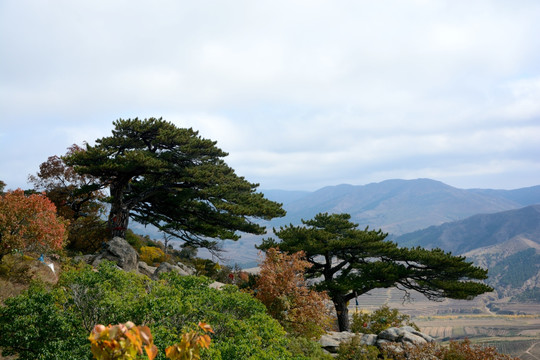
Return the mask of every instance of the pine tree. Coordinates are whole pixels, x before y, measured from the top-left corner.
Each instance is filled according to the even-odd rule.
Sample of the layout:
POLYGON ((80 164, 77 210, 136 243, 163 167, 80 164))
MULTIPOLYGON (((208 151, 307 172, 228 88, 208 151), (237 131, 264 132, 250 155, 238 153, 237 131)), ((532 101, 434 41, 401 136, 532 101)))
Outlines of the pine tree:
POLYGON ((279 204, 265 199, 262 193, 256 193, 257 184, 252 184, 236 174, 223 160, 227 153, 218 148, 215 142, 201 137, 192 129, 180 128, 162 119, 151 118, 142 120, 136 119, 119 119, 113 123, 115 127, 111 136, 97 139, 95 146, 87 145, 85 150, 65 156, 64 161, 81 174, 87 174, 97 178, 100 188, 109 188, 111 206, 108 222, 111 235, 124 237, 130 217, 143 224, 152 224, 164 232, 177 237, 192 245, 215 249, 217 243, 214 239, 239 239, 238 231, 263 235, 265 228, 251 220, 258 217, 267 220, 286 214, 279 204))
POLYGON ((340 331, 348 330, 349 326, 348 309, 347 305, 349 301, 376 288, 385 288, 396 287, 407 292, 411 290, 420 292, 433 301, 446 298, 467 299, 494 290, 488 286, 473 280, 482 280, 487 278, 487 270, 474 266, 462 256, 456 256, 438 249, 428 250, 421 248, 399 248, 395 243, 385 240, 388 235, 380 230, 358 229, 358 225, 350 222, 350 214, 329 214, 325 213, 316 215, 313 220, 303 221, 304 226, 286 226, 274 231, 280 242, 271 238, 265 239, 259 248, 264 250, 275 247, 289 253, 304 251, 307 261, 313 265, 306 270, 306 277, 321 279, 315 287, 319 290, 326 291, 333 302, 337 314, 340 331))

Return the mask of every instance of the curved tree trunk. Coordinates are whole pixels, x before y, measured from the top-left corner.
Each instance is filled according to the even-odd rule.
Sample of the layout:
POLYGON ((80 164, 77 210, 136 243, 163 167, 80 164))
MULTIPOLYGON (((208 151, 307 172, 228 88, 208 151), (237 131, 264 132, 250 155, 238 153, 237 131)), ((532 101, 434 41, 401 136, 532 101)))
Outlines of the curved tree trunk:
POLYGON ((337 316, 339 331, 349 331, 349 315, 347 303, 346 299, 343 297, 333 297, 332 300, 334 304, 337 316))

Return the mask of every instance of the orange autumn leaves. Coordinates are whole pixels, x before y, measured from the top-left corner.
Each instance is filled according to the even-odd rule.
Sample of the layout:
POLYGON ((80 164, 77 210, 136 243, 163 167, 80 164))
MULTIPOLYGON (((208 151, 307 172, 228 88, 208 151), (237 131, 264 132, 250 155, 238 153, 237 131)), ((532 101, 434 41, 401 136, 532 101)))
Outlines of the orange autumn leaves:
POLYGON ((43 252, 51 249, 56 250, 61 249, 67 236, 66 229, 67 222, 56 216, 56 207, 48 198, 41 194, 33 194, 29 196, 25 195, 23 190, 19 189, 13 191, 9 191, 0 197, 0 259, 5 255, 16 249, 30 251, 43 252))
POLYGON ((153 360, 156 356, 158 352, 157 348, 153 343, 153 338, 149 328, 145 326, 136 326, 131 322, 112 326, 96 325, 91 333, 89 337, 91 344, 91 351, 95 358, 101 360, 124 359, 135 359, 141 354, 144 348, 149 360, 153 360))
POLYGON ((272 248, 266 251, 266 257, 260 266, 260 276, 256 285, 256 296, 267 308, 270 315, 279 321, 287 331, 310 338, 316 338, 325 332, 330 324, 330 312, 327 306, 329 299, 326 293, 312 290, 308 288, 304 278, 304 270, 312 265, 305 260, 303 251, 292 254, 281 253, 278 249, 272 248))
POLYGON ((196 360, 200 359, 200 349, 204 348, 208 349, 211 341, 210 336, 205 333, 209 332, 213 333, 212 327, 205 323, 199 322, 198 327, 203 330, 204 334, 197 331, 192 331, 182 334, 180 343, 168 347, 165 351, 167 358, 174 360, 196 360))
MULTIPOLYGON (((158 348, 154 345, 152 336, 150 330, 147 326, 136 326, 131 321, 123 324, 105 326, 99 324, 94 327, 89 337, 91 344, 91 351, 95 359, 102 360, 141 359, 144 350, 149 360, 153 360, 158 355, 158 348)), ((212 327, 205 323, 199 322, 198 326, 203 332, 195 330, 182 334, 180 338, 180 343, 171 346, 164 350, 167 358, 173 360, 200 360, 200 350, 204 348, 208 349, 211 341, 210 337, 205 333, 209 332, 213 333, 212 327)))

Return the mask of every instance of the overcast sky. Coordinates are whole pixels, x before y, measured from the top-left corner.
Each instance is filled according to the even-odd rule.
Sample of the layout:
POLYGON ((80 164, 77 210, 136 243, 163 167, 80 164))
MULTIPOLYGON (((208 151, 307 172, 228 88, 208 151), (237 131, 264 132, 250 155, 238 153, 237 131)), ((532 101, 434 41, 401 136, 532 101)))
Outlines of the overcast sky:
POLYGON ((406 1, 402 0, 344 1, 255 1, 238 1, 0 0, 0 178, 11 188, 28 188, 27 175, 36 173, 48 156, 64 154, 68 146, 110 135, 115 118, 162 117, 181 127, 194 127, 203 137, 218 140, 218 146, 230 154, 225 160, 239 174, 267 189, 314 190, 324 186, 345 183, 361 185, 393 178, 432 178, 460 188, 493 188, 512 189, 540 184, 540 0, 460 1, 406 1))

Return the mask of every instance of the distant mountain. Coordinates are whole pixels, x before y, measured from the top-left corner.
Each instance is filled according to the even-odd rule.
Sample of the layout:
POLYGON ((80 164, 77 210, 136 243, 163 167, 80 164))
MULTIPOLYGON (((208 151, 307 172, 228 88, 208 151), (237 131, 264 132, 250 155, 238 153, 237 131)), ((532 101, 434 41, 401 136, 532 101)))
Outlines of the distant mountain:
MULTIPOLYGON (((333 213, 349 213, 354 221, 362 228, 366 226, 377 229, 381 228, 392 236, 396 236, 432 226, 464 219, 473 215, 493 213, 520 208, 527 205, 540 204, 540 186, 513 190, 472 189, 468 190, 455 188, 438 181, 427 179, 418 179, 414 180, 390 180, 364 185, 345 185, 330 186, 311 192, 307 191, 261 190, 267 198, 282 203, 287 215, 269 222, 260 222, 271 232, 272 228, 290 224, 301 225, 301 219, 311 219, 318 213, 324 212, 333 213)), ((253 247, 260 242, 262 237, 244 234, 238 242, 228 241, 224 242, 225 258, 243 265, 252 266, 256 263, 258 251, 253 247)), ((150 227, 146 228, 139 226, 136 232, 159 238, 162 236, 150 227)))
POLYGON ((429 228, 400 236, 394 239, 400 246, 420 246, 428 248, 440 247, 444 250, 463 255, 476 264, 488 269, 489 276, 488 283, 495 288, 501 297, 514 296, 521 301, 531 300, 540 301, 540 294, 537 290, 540 285, 540 205, 533 205, 522 208, 493 214, 476 215, 466 219, 429 228))
MULTIPOLYGON (((511 199, 512 196, 505 196, 504 191, 494 190, 467 190, 455 188, 438 181, 427 179, 418 179, 414 180, 391 180, 359 186, 349 185, 330 186, 304 195, 295 194, 296 198, 283 201, 287 216, 281 219, 276 219, 270 223, 274 226, 292 223, 300 224, 302 219, 310 219, 319 212, 340 213, 349 213, 354 221, 361 227, 381 228, 385 231, 395 235, 407 233, 412 231, 461 219, 480 213, 491 213, 523 207, 522 203, 511 199)), ((540 190, 537 195, 529 197, 540 203, 540 190)), ((264 192, 271 200, 273 194, 264 192)))
POLYGON ((457 254, 461 254, 475 249, 498 245, 515 237, 522 236, 540 242, 540 205, 533 205, 522 208, 491 214, 483 214, 475 215, 466 219, 424 229, 393 238, 400 246, 420 246, 428 248, 438 247, 457 254))
POLYGON ((267 198, 280 203, 286 205, 292 202, 308 196, 312 192, 306 191, 300 191, 278 190, 261 190, 267 198))
POLYGON ((467 191, 475 193, 487 195, 493 197, 503 198, 517 203, 524 206, 535 204, 540 204, 540 185, 535 186, 511 190, 502 190, 480 189, 471 189, 467 191))

